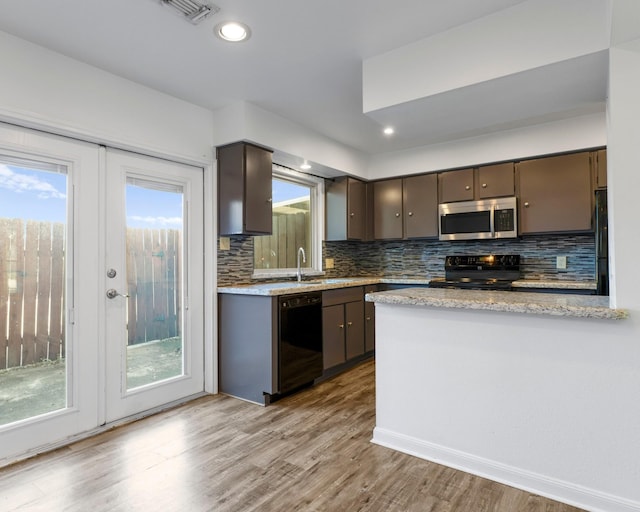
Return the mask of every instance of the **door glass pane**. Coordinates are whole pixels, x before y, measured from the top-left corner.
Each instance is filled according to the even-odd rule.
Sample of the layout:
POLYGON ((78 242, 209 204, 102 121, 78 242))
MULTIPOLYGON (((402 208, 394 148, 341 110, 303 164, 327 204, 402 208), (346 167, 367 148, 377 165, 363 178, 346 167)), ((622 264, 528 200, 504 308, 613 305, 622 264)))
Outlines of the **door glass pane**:
POLYGON ((127 311, 126 386, 128 390, 183 375, 184 369, 183 359, 182 298, 183 197, 182 188, 164 184, 129 178, 126 187, 126 242, 127 250, 126 261, 128 290, 127 311))
POLYGON ((65 323, 67 184, 66 168, 62 166, 0 156, 0 426, 62 409, 67 406, 65 323))

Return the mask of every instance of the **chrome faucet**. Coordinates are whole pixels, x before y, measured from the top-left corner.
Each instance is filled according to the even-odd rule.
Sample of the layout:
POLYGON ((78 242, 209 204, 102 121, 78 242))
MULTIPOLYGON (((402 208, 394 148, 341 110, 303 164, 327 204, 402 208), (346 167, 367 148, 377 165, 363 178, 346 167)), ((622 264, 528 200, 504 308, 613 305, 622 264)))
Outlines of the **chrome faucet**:
POLYGON ((302 277, 301 272, 301 265, 300 256, 302 253, 302 260, 305 264, 306 262, 306 255, 304 250, 303 247, 299 247, 297 255, 297 281, 300 282, 302 277))

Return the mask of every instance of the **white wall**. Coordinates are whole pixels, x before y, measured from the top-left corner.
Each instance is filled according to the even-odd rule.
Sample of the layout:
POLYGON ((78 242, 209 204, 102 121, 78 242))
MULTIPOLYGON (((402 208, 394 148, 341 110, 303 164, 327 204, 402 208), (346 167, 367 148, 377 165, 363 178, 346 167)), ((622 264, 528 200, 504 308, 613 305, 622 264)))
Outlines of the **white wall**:
POLYGON ((512 7, 409 45, 366 60, 363 64, 363 112, 369 112, 502 77, 606 49, 609 45, 610 26, 607 0, 538 0, 520 3, 512 7))
MULTIPOLYGON (((613 304, 622 307, 631 307, 640 312, 640 273, 637 267, 637 256, 640 252, 640 232, 638 225, 640 217, 637 192, 640 188, 640 153, 639 149, 640 133, 638 122, 640 113, 640 39, 611 50, 610 63, 610 94, 608 106, 608 158, 609 174, 608 178, 609 230, 611 252, 610 259, 612 274, 611 296, 613 304)), ((640 340, 640 331, 636 340, 640 340)))
POLYGON ((528 157, 607 145, 606 116, 602 113, 496 133, 473 138, 377 155, 370 164, 368 174, 369 179, 420 173, 528 157))
POLYGON ((0 31, 0 61, 2 65, 2 78, 0 82, 0 120, 17 123, 27 127, 42 129, 92 142, 107 143, 115 147, 140 151, 155 156, 171 157, 186 163, 210 163, 212 157, 213 119, 210 111, 113 75, 4 33, 0 31))
POLYGON ((358 177, 366 178, 369 159, 365 154, 293 122, 246 102, 239 102, 214 112, 215 128, 214 145, 218 146, 240 140, 249 140, 276 150, 274 157, 279 164, 296 168, 306 160, 312 164, 314 173, 328 176, 337 175, 336 170, 358 177))

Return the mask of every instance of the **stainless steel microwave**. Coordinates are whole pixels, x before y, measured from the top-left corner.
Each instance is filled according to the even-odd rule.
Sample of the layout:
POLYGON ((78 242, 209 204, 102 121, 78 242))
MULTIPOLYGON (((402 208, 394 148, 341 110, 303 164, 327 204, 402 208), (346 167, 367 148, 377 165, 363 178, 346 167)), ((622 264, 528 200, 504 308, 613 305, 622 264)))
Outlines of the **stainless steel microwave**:
POLYGON ((502 238, 517 238, 517 202, 515 197, 502 198, 439 204, 439 240, 448 240, 493 239, 502 238))

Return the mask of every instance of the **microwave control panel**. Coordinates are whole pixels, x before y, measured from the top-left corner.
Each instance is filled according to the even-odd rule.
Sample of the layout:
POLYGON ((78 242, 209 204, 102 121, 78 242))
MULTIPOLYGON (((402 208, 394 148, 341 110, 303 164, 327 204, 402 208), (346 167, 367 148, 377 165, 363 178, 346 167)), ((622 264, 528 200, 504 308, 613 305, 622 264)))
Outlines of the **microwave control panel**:
POLYGON ((494 210, 494 227, 495 231, 512 231, 515 229, 514 214, 514 209, 509 208, 507 209, 498 209, 494 210))

